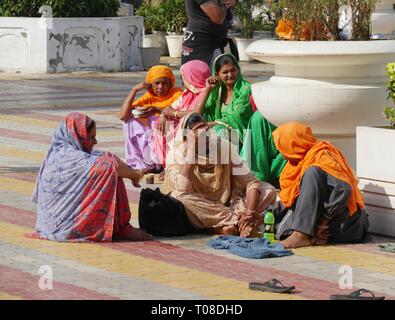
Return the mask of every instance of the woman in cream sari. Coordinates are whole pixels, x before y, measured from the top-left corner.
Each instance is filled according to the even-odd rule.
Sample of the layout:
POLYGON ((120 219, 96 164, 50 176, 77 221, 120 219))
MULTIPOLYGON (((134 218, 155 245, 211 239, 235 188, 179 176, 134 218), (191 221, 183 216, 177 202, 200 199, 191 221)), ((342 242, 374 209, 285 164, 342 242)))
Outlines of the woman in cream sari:
POLYGON ((174 140, 173 149, 168 152, 164 191, 169 193, 184 204, 189 221, 194 228, 217 234, 238 234, 243 237, 252 236, 261 222, 261 212, 274 203, 276 196, 275 189, 269 184, 258 181, 240 158, 229 142, 216 135, 212 129, 210 130, 202 115, 194 113, 182 118, 181 126, 174 140))

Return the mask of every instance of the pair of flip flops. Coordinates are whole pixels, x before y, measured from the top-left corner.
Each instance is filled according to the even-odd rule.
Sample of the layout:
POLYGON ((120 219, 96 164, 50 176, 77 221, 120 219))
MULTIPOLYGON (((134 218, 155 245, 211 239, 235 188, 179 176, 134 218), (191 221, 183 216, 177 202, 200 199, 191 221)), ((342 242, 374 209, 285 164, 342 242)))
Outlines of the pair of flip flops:
POLYGON ((388 243, 386 244, 379 244, 380 251, 381 250, 387 252, 395 253, 395 243, 388 243))
POLYGON ((291 293, 295 288, 295 286, 284 286, 280 281, 276 279, 272 279, 272 280, 264 282, 265 283, 253 282, 249 283, 249 289, 254 290, 267 292, 278 293, 291 293))
POLYGON ((374 293, 368 290, 364 289, 359 289, 347 295, 332 295, 330 296, 330 300, 383 300, 386 298, 383 296, 375 296, 374 293), (369 296, 363 295, 367 293, 369 294, 369 296))

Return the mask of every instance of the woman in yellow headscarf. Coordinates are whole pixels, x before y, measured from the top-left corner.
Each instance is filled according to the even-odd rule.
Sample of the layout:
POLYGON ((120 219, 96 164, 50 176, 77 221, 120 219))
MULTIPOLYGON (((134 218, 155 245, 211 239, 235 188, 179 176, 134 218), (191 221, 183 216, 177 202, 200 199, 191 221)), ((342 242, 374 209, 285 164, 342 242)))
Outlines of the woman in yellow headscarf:
POLYGON ((346 160, 339 150, 327 141, 318 141, 314 136, 310 128, 300 123, 292 122, 280 126, 272 133, 276 147, 288 161, 283 170, 280 177, 280 191, 279 196, 281 200, 282 211, 285 215, 277 229, 277 238, 288 236, 283 242, 284 248, 293 248, 307 246, 314 244, 323 246, 328 240, 332 242, 354 242, 362 240, 366 235, 369 223, 364 208, 363 196, 357 185, 357 180, 346 160))
POLYGON ((151 67, 147 74, 145 81, 135 86, 130 92, 123 104, 118 117, 124 122, 125 148, 125 159, 127 164, 132 168, 146 172, 151 171, 160 171, 161 165, 152 148, 152 129, 154 124, 158 119, 163 109, 169 106, 182 95, 182 89, 175 87, 175 78, 171 69, 166 66, 159 65, 151 67), (145 94, 135 101, 134 101, 136 94, 142 90, 146 90, 145 94))

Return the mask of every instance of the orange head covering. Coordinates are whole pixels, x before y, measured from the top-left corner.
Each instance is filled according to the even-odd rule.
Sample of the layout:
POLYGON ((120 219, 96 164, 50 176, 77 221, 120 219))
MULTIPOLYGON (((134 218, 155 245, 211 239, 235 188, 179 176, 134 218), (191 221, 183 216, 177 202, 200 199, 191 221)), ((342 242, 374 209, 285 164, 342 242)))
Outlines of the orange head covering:
POLYGON ((281 190, 279 195, 281 200, 287 207, 291 207, 299 194, 300 183, 304 173, 310 166, 317 166, 332 176, 349 184, 352 189, 348 204, 349 214, 352 215, 357 211, 357 207, 364 208, 363 196, 361 192, 358 188, 358 182, 352 170, 348 165, 346 160, 339 150, 330 143, 326 141, 318 141, 314 136, 310 128, 300 123, 295 122, 291 122, 280 126, 273 132, 274 143, 278 149, 288 161, 283 170, 280 176, 280 186, 281 190))
POLYGON ((162 78, 168 78, 171 82, 171 86, 169 91, 167 95, 163 96, 156 96, 152 89, 148 89, 147 92, 133 103, 133 106, 145 107, 149 107, 153 106, 158 107, 162 109, 170 105, 182 95, 183 89, 175 87, 175 78, 173 73, 171 69, 166 66, 158 65, 150 68, 148 72, 146 77, 146 81, 151 84, 156 80, 162 78))

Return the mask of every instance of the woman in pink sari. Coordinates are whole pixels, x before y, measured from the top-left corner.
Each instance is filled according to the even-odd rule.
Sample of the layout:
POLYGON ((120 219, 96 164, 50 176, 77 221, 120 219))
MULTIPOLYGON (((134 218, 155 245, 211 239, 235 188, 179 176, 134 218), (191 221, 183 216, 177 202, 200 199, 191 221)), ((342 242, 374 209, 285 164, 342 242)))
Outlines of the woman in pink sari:
POLYGON ((168 107, 163 110, 158 120, 153 127, 153 148, 156 155, 163 166, 165 166, 166 158, 166 154, 168 149, 168 145, 172 142, 179 126, 180 119, 191 113, 202 113, 204 106, 200 102, 206 100, 201 98, 211 93, 206 87, 206 80, 210 78, 211 74, 209 66, 204 62, 200 60, 192 60, 181 66, 180 71, 184 84, 186 88, 181 97, 174 102, 168 107))

